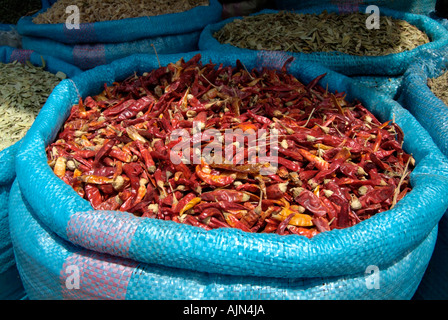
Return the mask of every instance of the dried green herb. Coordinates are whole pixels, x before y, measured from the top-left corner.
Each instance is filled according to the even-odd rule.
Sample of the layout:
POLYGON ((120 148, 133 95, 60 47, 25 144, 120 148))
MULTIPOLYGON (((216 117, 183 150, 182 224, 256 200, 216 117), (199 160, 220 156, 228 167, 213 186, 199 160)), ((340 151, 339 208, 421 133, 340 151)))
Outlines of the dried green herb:
POLYGON ((428 86, 433 93, 448 106, 448 70, 438 77, 434 78, 429 78, 428 81, 428 86))
POLYGON ((231 44, 237 47, 258 50, 271 50, 310 53, 315 52, 340 52, 353 55, 374 56, 379 56, 411 50, 431 41, 425 33, 406 21, 384 16, 380 16, 380 29, 367 29, 366 20, 369 15, 362 13, 348 13, 342 14, 323 12, 319 14, 303 14, 281 11, 277 13, 261 14, 237 19, 227 24, 220 30, 214 33, 214 37, 221 43, 231 44))
POLYGON ((151 1, 141 0, 135 0, 131 1, 127 0, 59 0, 52 5, 49 9, 35 17, 32 21, 37 24, 44 24, 65 23, 68 16, 66 12, 67 6, 76 5, 79 9, 81 23, 90 23, 102 21, 120 20, 122 19, 149 16, 155 16, 165 14, 181 12, 189 10, 197 6, 209 6, 209 0, 179 0, 175 1, 155 0, 151 1))
POLYGON ((66 75, 59 71, 56 75, 44 70, 44 66, 37 67, 28 62, 24 65, 16 61, 11 63, 0 63, 0 150, 7 148, 25 136, 51 92, 54 88, 66 75))

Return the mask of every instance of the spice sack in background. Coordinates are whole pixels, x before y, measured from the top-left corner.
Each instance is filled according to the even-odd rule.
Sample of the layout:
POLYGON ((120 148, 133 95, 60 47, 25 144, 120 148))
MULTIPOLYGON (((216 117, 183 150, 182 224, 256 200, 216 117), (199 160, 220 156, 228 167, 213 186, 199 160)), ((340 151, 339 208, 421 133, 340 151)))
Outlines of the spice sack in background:
POLYGON ((50 54, 60 59, 68 62, 84 70, 100 65, 109 63, 117 59, 137 53, 156 54, 184 52, 197 50, 199 37, 202 29, 207 25, 221 20, 222 5, 216 0, 177 1, 169 2, 159 0, 149 2, 141 1, 125 2, 116 0, 100 1, 96 0, 80 1, 61 0, 54 3, 51 7, 43 9, 31 17, 23 17, 17 24, 19 34, 22 36, 22 48, 35 50, 44 54, 50 54), (73 19, 67 26, 66 21, 68 16, 66 12, 67 7, 72 8, 73 19))

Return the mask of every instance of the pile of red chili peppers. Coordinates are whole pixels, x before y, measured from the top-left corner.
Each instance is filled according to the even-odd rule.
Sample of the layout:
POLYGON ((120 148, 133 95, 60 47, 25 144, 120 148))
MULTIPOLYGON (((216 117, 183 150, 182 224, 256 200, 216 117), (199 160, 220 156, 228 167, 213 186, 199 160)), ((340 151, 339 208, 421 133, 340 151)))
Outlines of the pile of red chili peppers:
MULTIPOLYGON (((104 91, 97 96, 87 97, 72 107, 71 112, 55 142, 46 148, 49 163, 55 174, 68 184, 96 210, 117 210, 130 212, 137 216, 177 221, 209 230, 224 227, 233 227, 249 232, 256 232, 303 235, 309 238, 321 232, 353 226, 377 213, 390 209, 411 190, 409 175, 415 160, 402 150, 403 132, 392 120, 382 124, 360 103, 348 103, 342 93, 331 93, 317 84, 324 74, 305 86, 284 68, 280 71, 268 69, 250 71, 238 60, 235 67, 202 63, 200 54, 188 61, 180 60, 142 75, 133 75, 122 82, 104 86, 104 91), (194 122, 202 123, 202 129, 212 128, 222 132, 226 129, 274 130, 278 135, 278 145, 266 145, 268 152, 275 150, 278 155, 278 170, 273 174, 261 175, 262 158, 255 163, 247 163, 248 146, 229 145, 232 157, 244 160, 230 164, 201 162, 197 164, 172 161, 172 148, 180 143, 180 139, 170 140, 172 131, 181 128, 191 132, 194 122)), ((200 144, 202 149, 213 143, 203 135, 200 144)))

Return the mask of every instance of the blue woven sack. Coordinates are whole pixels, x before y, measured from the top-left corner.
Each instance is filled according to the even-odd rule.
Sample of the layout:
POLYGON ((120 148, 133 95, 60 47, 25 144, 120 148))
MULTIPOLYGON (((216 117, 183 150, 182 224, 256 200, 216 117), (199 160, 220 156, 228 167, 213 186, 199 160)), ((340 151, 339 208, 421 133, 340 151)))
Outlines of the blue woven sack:
POLYGON ((402 86, 400 89, 400 100, 405 107, 409 110, 429 133, 444 155, 448 155, 448 143, 446 136, 448 133, 448 128, 446 119, 448 115, 448 106, 435 96, 427 85, 428 78, 434 78, 439 76, 444 72, 448 70, 448 48, 444 48, 440 50, 428 50, 414 60, 404 75, 402 86))
POLYGON ((351 79, 358 82, 359 84, 378 91, 379 93, 387 96, 393 99, 396 99, 398 93, 401 86, 402 81, 403 77, 402 75, 398 76, 351 76, 351 79))
MULTIPOLYGON (((403 84, 400 89, 399 98, 399 102, 412 113, 421 124, 428 132, 443 154, 448 155, 448 142, 446 138, 448 134, 448 106, 431 91, 427 84, 428 78, 436 78, 448 70, 448 48, 444 48, 443 50, 429 51, 422 55, 413 62, 405 74, 403 80, 403 84)), ((441 227, 438 237, 436 250, 423 280, 422 285, 418 292, 419 298, 424 299, 448 299, 448 212, 446 212, 441 221, 441 227)))
MULTIPOLYGON (((441 153, 428 134, 412 116, 395 101, 359 85, 352 80, 319 65, 303 62, 290 64, 289 71, 305 84, 325 72, 327 76, 319 83, 331 91, 346 92, 349 100, 358 99, 382 121, 394 118, 405 134, 404 149, 415 157, 416 166, 411 175, 412 190, 391 210, 380 213, 350 228, 321 233, 310 239, 303 236, 247 233, 235 228, 224 228, 207 231, 200 228, 171 221, 137 217, 129 213, 113 211, 94 211, 89 203, 77 195, 71 187, 55 176, 47 162, 45 147, 53 141, 68 115, 72 106, 80 98, 100 92, 104 85, 123 80, 135 72, 139 74, 158 68, 159 62, 151 55, 135 55, 88 71, 70 80, 61 82, 51 95, 24 140, 16 157, 17 175, 10 197, 10 228, 19 270, 30 299, 95 298, 134 299, 410 299, 417 288, 434 248, 438 222, 448 206, 448 199, 439 196, 448 191, 448 161, 441 153), (372 266, 379 268, 379 290, 365 284, 370 280, 365 271, 372 266), (68 288, 66 283, 73 271, 78 269, 81 283, 78 289, 68 288), (22 231, 24 224, 29 230, 25 236, 22 231)), ((265 66, 282 67, 288 56, 264 52, 240 54, 222 54, 214 52, 202 52, 202 61, 234 66, 238 58, 249 69, 265 66)), ((159 56, 161 66, 180 60, 181 54, 159 56)), ((191 59, 196 52, 182 54, 185 60, 191 59)))
MULTIPOLYGON (((11 146, 5 149, 0 152, 0 243, 0 282, 5 281, 9 278, 9 270, 15 266, 14 256, 9 232, 8 211, 8 199, 11 186, 15 178, 15 155, 20 146, 22 139, 11 146)), ((8 63, 16 60, 23 63, 28 60, 33 64, 38 66, 42 65, 41 55, 35 52, 28 50, 23 50, 4 46, 0 46, 0 61, 3 63, 8 63)), ((45 62, 47 71, 54 73, 59 71, 63 72, 70 77, 75 75, 81 73, 80 69, 52 57, 42 56, 45 62)), ((0 292, 0 298, 7 298, 2 296, 0 292)))
POLYGON ((12 30, 10 29, 16 26, 13 24, 0 24, 0 30, 5 31, 7 31, 12 30))
POLYGON ((123 43, 142 39, 155 38, 171 35, 187 34, 193 32, 202 30, 207 25, 211 23, 215 23, 221 19, 222 7, 218 0, 209 0, 209 6, 198 6, 187 11, 182 12, 149 17, 142 17, 108 21, 103 21, 92 23, 81 23, 78 29, 68 29, 64 23, 48 24, 36 24, 32 22, 33 18, 39 14, 46 11, 49 8, 44 8, 32 16, 25 16, 20 19, 17 24, 18 33, 23 36, 50 39, 59 42, 69 44, 94 43, 123 43))
MULTIPOLYGON (((35 217, 16 180, 11 189, 11 227, 14 247, 21 276, 29 299, 74 300, 100 299, 129 300, 273 300, 307 300, 388 299, 409 299, 415 290, 431 256, 437 234, 437 225, 424 241, 390 266, 381 269, 379 289, 372 288, 368 290, 369 278, 364 272, 345 276, 327 277, 323 274, 317 277, 287 278, 279 278, 233 275, 193 271, 168 267, 158 264, 150 264, 82 248, 62 239, 35 217), (79 274, 79 289, 73 288, 72 278, 79 274)), ((265 268, 270 268, 269 261, 264 261, 265 268)), ((236 235, 240 240, 242 235, 236 235)))
MULTIPOLYGON (((349 11, 361 5, 374 5, 404 12, 427 15, 434 11, 437 0, 392 0, 394 1, 386 0, 322 0, 318 2, 322 5, 336 5, 343 11, 349 11)), ((315 6, 316 1, 308 0, 275 0, 276 8, 280 10, 298 10, 309 7, 315 6)))
POLYGON ((14 266, 14 256, 9 232, 8 211, 8 199, 11 186, 15 178, 15 164, 14 166, 15 155, 20 145, 21 141, 18 142, 2 151, 0 154, 0 167, 2 168, 0 172, 0 275, 10 268, 14 266))
MULTIPOLYGON (((352 76, 399 76, 403 74, 409 65, 409 61, 414 57, 418 56, 421 52, 427 49, 435 49, 442 48, 448 44, 448 31, 436 21, 426 16, 401 12, 385 8, 381 8, 380 13, 383 15, 405 20, 414 25, 427 34, 432 41, 430 43, 422 45, 412 50, 399 53, 382 56, 360 56, 350 55, 338 52, 315 52, 307 54, 305 53, 287 52, 299 61, 307 61, 322 64, 322 65, 342 74, 352 76)), ((233 17, 217 23, 209 25, 204 29, 200 36, 199 45, 199 50, 211 50, 243 54, 250 51, 255 51, 250 49, 244 49, 228 44, 222 44, 212 36, 213 34, 235 19, 242 19, 242 17, 233 17)), ((326 10, 329 12, 341 12, 337 6, 328 5, 308 8, 296 11, 298 13, 310 13, 319 14, 326 10)), ((264 10, 253 15, 267 13, 277 13, 277 10, 264 10)), ((365 6, 359 6, 356 11, 365 12, 365 6)))
POLYGON ((79 29, 67 29, 64 23, 54 24, 34 24, 32 18, 47 9, 45 8, 31 17, 22 17, 17 24, 17 29, 22 38, 22 44, 23 48, 37 51, 45 54, 49 54, 85 70, 101 65, 107 64, 115 60, 137 53, 153 54, 176 53, 193 51, 197 50, 200 34, 205 26, 211 23, 215 23, 221 19, 222 5, 216 0, 210 0, 209 6, 199 6, 187 11, 150 17, 129 18, 120 20, 106 21, 91 23, 81 23, 79 29))
POLYGON ((119 43, 67 44, 49 39, 32 37, 22 36, 22 47, 28 49, 32 49, 45 54, 53 56, 76 66, 83 70, 91 69, 97 66, 107 64, 115 60, 139 53, 152 54, 161 54, 194 51, 198 49, 198 43, 201 31, 194 31, 194 32, 175 35, 169 35, 158 37, 119 43))

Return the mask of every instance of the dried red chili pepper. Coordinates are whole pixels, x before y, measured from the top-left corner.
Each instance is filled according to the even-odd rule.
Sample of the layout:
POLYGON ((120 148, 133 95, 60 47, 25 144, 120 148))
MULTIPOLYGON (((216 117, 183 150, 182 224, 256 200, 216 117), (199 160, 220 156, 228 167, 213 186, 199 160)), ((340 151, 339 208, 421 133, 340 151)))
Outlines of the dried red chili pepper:
POLYGON ((310 211, 316 216, 319 217, 323 216, 327 214, 327 209, 322 203, 318 196, 317 196, 312 192, 306 189, 303 189, 297 197, 295 197, 295 201, 310 211))
POLYGON ((203 201, 217 201, 238 202, 245 202, 249 200, 250 196, 245 193, 239 191, 233 190, 225 190, 219 189, 221 190, 209 191, 211 192, 202 193, 200 196, 203 201))
POLYGON ((287 183, 279 183, 271 185, 266 188, 266 194, 267 198, 277 200, 282 198, 287 191, 287 189, 289 182, 285 182, 287 183))
POLYGON ((345 101, 345 93, 331 93, 318 85, 325 73, 305 85, 286 72, 286 64, 281 71, 267 69, 248 71, 239 60, 234 67, 201 63, 199 54, 188 61, 180 60, 138 76, 134 74, 124 81, 106 86, 100 95, 81 99, 71 108, 69 116, 55 142, 46 147, 48 162, 58 176, 92 204, 94 209, 128 211, 138 216, 177 221, 210 230, 215 228, 232 227, 248 232, 256 232, 301 235, 310 238, 321 232, 349 227, 391 207, 411 190, 409 174, 414 164, 412 157, 401 149, 405 134, 394 121, 382 123, 360 103, 345 101), (216 146, 221 146, 229 163, 208 162, 192 153, 174 151, 176 147, 197 147, 197 151, 211 153, 216 146), (207 131, 192 137, 194 125, 202 130, 211 128, 223 134, 228 129, 239 130, 232 144, 224 146, 207 131), (266 139, 256 136, 257 146, 249 146, 249 139, 238 140, 242 132, 260 133, 264 130, 266 139), (170 138, 175 129, 183 129, 191 135, 188 139, 170 138), (277 172, 263 171, 270 168, 273 159, 277 161, 277 172), (267 140, 275 131, 279 144, 267 140), (265 154, 258 154, 257 149, 265 150, 265 154))
POLYGON ((186 207, 193 199, 197 198, 196 194, 191 192, 192 193, 189 193, 183 197, 178 202, 175 206, 174 210, 174 214, 175 213, 179 214, 184 213, 182 212, 191 208, 186 208, 186 207))

